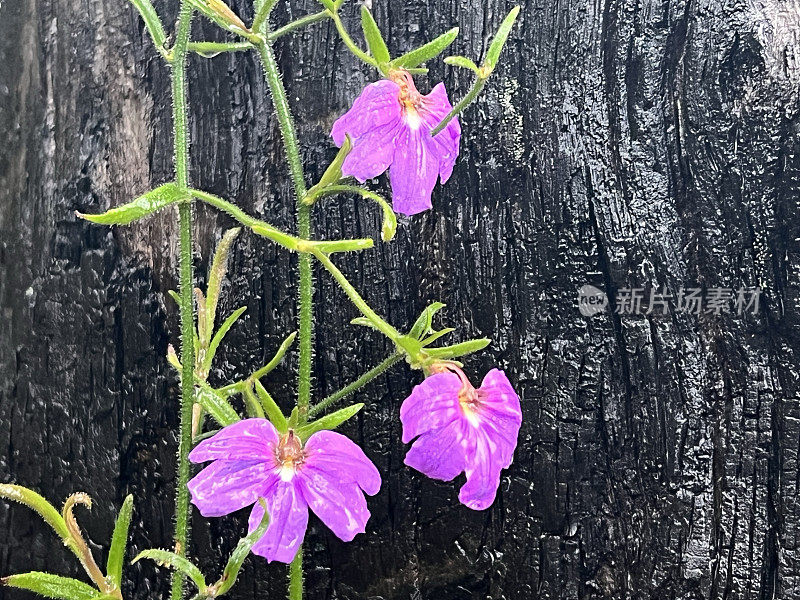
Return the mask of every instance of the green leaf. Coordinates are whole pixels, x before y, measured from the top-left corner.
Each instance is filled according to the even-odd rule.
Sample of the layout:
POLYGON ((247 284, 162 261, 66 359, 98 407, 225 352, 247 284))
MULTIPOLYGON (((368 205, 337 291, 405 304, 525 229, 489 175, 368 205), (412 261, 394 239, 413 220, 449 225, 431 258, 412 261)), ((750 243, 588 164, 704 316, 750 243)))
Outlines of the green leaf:
POLYGON ((26 573, 8 576, 1 580, 3 585, 36 593, 47 598, 58 600, 92 600, 103 595, 98 590, 81 581, 75 579, 42 572, 33 571, 26 573))
POLYGON ((483 69, 485 72, 484 78, 489 75, 493 71, 497 64, 500 55, 520 11, 520 6, 516 6, 511 10, 502 23, 488 50, 484 60, 483 69))
POLYGON ((366 6, 362 6, 361 10, 362 26, 365 38, 369 49, 373 57, 379 65, 390 63, 390 55, 387 46, 375 21, 370 11, 366 6))
POLYGON ((447 47, 451 45, 459 33, 458 27, 452 29, 420 47, 405 54, 393 60, 391 65, 407 69, 413 68, 434 58, 444 51, 447 47))
POLYGON ((259 502, 264 510, 264 515, 258 527, 245 537, 241 538, 229 559, 224 569, 222 577, 213 587, 216 591, 214 597, 222 596, 230 590, 235 583, 244 561, 249 554, 254 544, 265 534, 270 522, 270 518, 265 501, 259 498, 259 502))
POLYGON ((216 420, 218 424, 224 427, 239 421, 240 418, 229 402, 204 382, 200 382, 200 386, 196 388, 195 392, 196 401, 201 404, 206 411, 216 420))
POLYGON ((318 192, 342 179, 342 165, 352 148, 352 142, 350 136, 346 135, 345 139, 335 158, 326 169, 318 183, 308 190, 306 196, 309 200, 309 203, 313 203, 318 192))
POLYGON ((205 593, 206 587, 205 578, 198 568, 187 559, 170 551, 159 549, 149 549, 142 552, 133 559, 132 565, 142 559, 148 559, 152 560, 161 566, 174 569, 183 573, 193 581, 201 593, 205 593))
POLYGON ((334 429, 358 413, 364 405, 362 402, 354 405, 338 410, 298 429, 297 434, 301 439, 306 440, 313 434, 319 431, 334 429))
POLYGON ((480 70, 478 66, 470 59, 466 57, 462 56, 449 56, 444 59, 445 63, 451 66, 454 66, 470 70, 480 76, 480 70))
POLYGON ((424 336, 432 332, 431 326, 433 318, 438 311, 446 307, 446 305, 440 302, 434 302, 424 309, 412 327, 408 335, 413 338, 419 340, 424 336))
POLYGON ((150 0, 130 0, 139 12, 143 19, 147 29, 154 43, 160 52, 165 49, 166 35, 162 23, 157 13, 150 0))
POLYGON ((121 588, 122 569, 125 551, 127 546, 129 527, 133 509, 133 496, 128 494, 121 508, 116 521, 108 557, 106 571, 107 576, 117 588, 121 588))
POLYGON ((297 331, 293 332, 284 340, 274 356, 266 365, 255 372, 252 376, 253 379, 259 379, 275 369, 280 363, 291 345, 297 336, 297 331))
POLYGON ((232 245, 241 230, 239 227, 227 230, 224 234, 216 249, 210 270, 209 269, 208 283, 206 291, 206 315, 208 326, 208 338, 213 328, 215 321, 218 302, 222 281, 226 275, 228 258, 232 245))
POLYGON ((180 190, 175 183, 167 183, 146 193, 129 203, 100 214, 89 215, 75 211, 78 217, 94 223, 108 225, 126 225, 132 222, 146 217, 170 205, 190 197, 187 192, 180 190))
POLYGON ((427 346, 431 344, 435 341, 444 336, 455 331, 455 328, 445 328, 421 340, 420 341, 423 347, 427 346))
POLYGON ((203 369, 207 372, 211 365, 220 344, 227 333, 234 324, 247 309, 247 307, 241 307, 233 312, 223 323, 214 335, 208 347, 203 364, 203 369))
POLYGON ((332 12, 336 12, 337 8, 335 3, 331 0, 320 0, 321 4, 328 10, 332 12))
POLYGON ((261 404, 267 417, 280 433, 285 433, 288 429, 288 425, 287 420, 280 409, 277 404, 269 393, 259 380, 255 379, 253 382, 255 390, 259 398, 261 404))
POLYGON ((50 525, 62 540, 73 549, 74 542, 66 523, 59 511, 53 507, 50 503, 37 493, 29 489, 22 486, 11 484, 0 484, 0 497, 17 502, 24 505, 38 513, 47 524, 50 525))
POLYGON ((374 323, 364 316, 354 318, 349 322, 352 324, 370 328, 374 329, 378 331, 374 323))
POLYGON ((462 356, 482 350, 490 344, 491 340, 487 338, 481 338, 439 348, 426 348, 426 352, 430 357, 440 359, 449 359, 462 356))

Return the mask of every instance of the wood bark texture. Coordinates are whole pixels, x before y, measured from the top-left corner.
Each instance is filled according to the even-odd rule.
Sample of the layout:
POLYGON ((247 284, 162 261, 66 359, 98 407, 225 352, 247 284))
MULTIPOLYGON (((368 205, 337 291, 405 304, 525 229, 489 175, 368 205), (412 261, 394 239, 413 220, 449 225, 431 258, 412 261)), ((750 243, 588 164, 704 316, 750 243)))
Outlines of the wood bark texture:
MULTIPOLYGON (((519 389, 525 418, 513 467, 505 471, 494 507, 475 513, 457 503, 458 483, 437 483, 404 466, 398 407, 421 376, 402 365, 358 395, 368 406, 342 430, 361 444, 383 473, 384 487, 370 502, 368 531, 346 545, 312 516, 307 536, 307 586, 309 599, 745 599, 800 598, 799 213, 800 4, 795 0, 526 0, 499 67, 483 95, 463 116, 462 151, 451 181, 435 190, 433 211, 401 221, 396 241, 338 259, 342 269, 380 313, 403 329, 433 300, 448 303, 439 322, 457 327, 459 337, 492 336, 493 346, 465 362, 476 383, 493 364, 505 369, 519 389), (581 315, 576 291, 586 283, 605 289, 613 306, 625 288, 763 287, 757 314, 581 315)), ((110 229, 76 220, 74 210, 100 213, 172 178, 169 74, 132 6, 124 0, 4 0, 0 13, 0 481, 26 484, 58 504, 74 491, 89 491, 96 505, 77 516, 104 561, 116 512, 128 492, 136 496, 131 548, 169 547, 172 527, 178 408, 176 377, 165 361, 168 343, 177 344, 176 306, 166 293, 177 286, 177 213, 169 210, 131 227, 110 229)), ((254 52, 190 59, 191 182, 289 230, 295 221, 292 191, 269 95, 254 52)), ((219 315, 246 304, 246 318, 229 333, 211 381, 219 384, 260 367, 295 326, 295 259, 262 238, 244 233, 235 244, 219 315)), ((296 120, 310 184, 335 155, 329 128, 375 74, 346 51, 331 23, 324 21, 279 41, 278 53, 296 120)), ((503 0, 372 0, 373 11, 396 56, 458 24, 462 32, 451 53, 479 58, 511 4, 503 0)), ((324 271, 316 270, 315 399, 320 399, 382 360, 391 349, 377 333, 348 324, 358 314, 324 271)), ((0 575, 37 569, 81 577, 76 561, 24 506, 0 506, 0 575)), ((211 579, 245 529, 246 512, 217 520, 194 516, 192 555, 211 579)), ((314 209, 318 237, 378 235, 381 212, 370 203, 340 197, 314 209)), ((231 599, 285 597, 285 568, 251 557, 231 599)), ((230 219, 199 205, 195 211, 198 282, 203 283, 210 255, 230 219)), ((169 577, 144 561, 125 570, 125 598, 165 598, 169 577)), ((443 79, 455 100, 468 90, 471 76, 434 61, 421 91, 443 79)), ((266 381, 284 407, 293 399, 295 354, 266 381)), ((320 8, 313 0, 280 1, 272 20, 277 26, 320 8)), ((346 24, 360 42, 358 5, 348 0, 343 9, 346 24)), ((194 39, 223 39, 214 25, 197 18, 194 39)), ((176 1, 154 2, 166 24, 175 21, 176 1)), ((247 20, 253 17, 247 0, 230 3, 247 20)), ((27 598, 25 593, 0 590, 1 598, 27 598)))

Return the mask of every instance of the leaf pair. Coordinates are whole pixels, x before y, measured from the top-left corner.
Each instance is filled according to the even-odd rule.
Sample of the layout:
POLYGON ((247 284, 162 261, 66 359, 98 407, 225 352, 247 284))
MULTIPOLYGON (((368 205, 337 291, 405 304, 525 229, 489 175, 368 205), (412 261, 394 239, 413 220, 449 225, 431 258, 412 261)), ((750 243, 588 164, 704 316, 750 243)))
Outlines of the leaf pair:
POLYGON ((0 497, 18 502, 37 512, 47 524, 51 526, 65 544, 77 557, 96 587, 91 586, 77 579, 37 571, 9 576, 2 579, 3 585, 37 593, 45 597, 60 600, 121 600, 122 567, 127 544, 129 527, 133 509, 133 496, 127 496, 116 520, 104 576, 97 565, 88 546, 82 536, 72 514, 74 505, 79 503, 91 508, 91 500, 84 494, 74 494, 67 499, 61 514, 46 500, 34 491, 24 487, 10 484, 0 484, 0 497))
POLYGON ((201 600, 215 598, 225 595, 233 586, 237 579, 244 561, 251 551, 256 542, 265 534, 269 525, 270 519, 266 504, 263 499, 258 499, 264 509, 264 515, 257 528, 246 536, 241 538, 226 564, 219 580, 211 585, 207 585, 205 577, 197 566, 187 559, 173 552, 159 549, 152 549, 146 550, 137 555, 132 562, 135 563, 142 559, 150 559, 162 566, 176 570, 186 575, 195 585, 198 591, 195 600, 201 600))
POLYGON ((387 74, 392 69, 402 68, 408 70, 415 70, 422 64, 434 58, 444 51, 457 37, 459 29, 454 28, 420 47, 392 60, 386 43, 370 11, 366 6, 362 6, 361 13, 362 27, 369 50, 382 73, 387 74))
POLYGON ((442 347, 430 347, 430 345, 444 336, 454 332, 455 328, 444 328, 440 330, 435 330, 432 325, 434 316, 446 306, 440 302, 434 302, 424 309, 413 325, 408 334, 403 337, 403 345, 414 368, 425 368, 431 363, 437 360, 449 360, 482 350, 490 344, 491 340, 487 338, 480 338, 442 347))

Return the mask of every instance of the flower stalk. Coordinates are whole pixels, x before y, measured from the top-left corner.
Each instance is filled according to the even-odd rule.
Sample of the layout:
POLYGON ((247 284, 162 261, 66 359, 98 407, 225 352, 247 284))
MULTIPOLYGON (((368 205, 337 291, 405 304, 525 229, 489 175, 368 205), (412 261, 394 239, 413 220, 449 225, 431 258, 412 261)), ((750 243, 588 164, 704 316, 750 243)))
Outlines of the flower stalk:
MULTIPOLYGON (((184 200, 179 203, 180 253, 180 312, 181 346, 180 350, 182 367, 177 485, 175 515, 174 550, 178 556, 185 557, 189 538, 189 494, 187 486, 190 474, 190 464, 188 458, 192 442, 192 414, 194 402, 194 364, 195 360, 194 339, 192 240, 192 207, 190 201, 184 200)), ((186 190, 189 184, 188 128, 186 90, 186 62, 193 10, 188 0, 181 0, 175 43, 172 51, 171 72, 171 82, 173 102, 174 163, 176 183, 179 189, 186 190)), ((171 600, 181 600, 183 593, 184 575, 176 570, 172 579, 171 600)))

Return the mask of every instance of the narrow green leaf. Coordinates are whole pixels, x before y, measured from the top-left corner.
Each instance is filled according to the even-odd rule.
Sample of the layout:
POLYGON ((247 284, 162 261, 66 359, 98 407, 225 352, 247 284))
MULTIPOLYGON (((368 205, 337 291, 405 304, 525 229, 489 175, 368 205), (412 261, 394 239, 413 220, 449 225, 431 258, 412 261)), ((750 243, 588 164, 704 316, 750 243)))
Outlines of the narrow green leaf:
POLYGON ((126 225, 132 222, 146 217, 172 204, 190 197, 185 191, 181 191, 175 183, 167 183, 146 193, 129 203, 100 214, 85 214, 75 211, 78 217, 94 223, 108 225, 126 225))
POLYGON ((363 317, 355 317, 349 322, 354 325, 357 325, 374 329, 377 331, 377 329, 372 321, 367 318, 362 316, 363 317))
POLYGON ((431 344, 435 341, 446 335, 455 331, 455 328, 445 328, 435 333, 421 340, 420 340, 423 347, 427 346, 431 344))
POLYGON ((50 525, 62 540, 70 546, 74 543, 66 523, 58 510, 37 493, 29 489, 22 486, 11 484, 0 484, 0 497, 17 502, 24 505, 38 513, 47 524, 50 525))
POLYGON ((320 0, 321 4, 328 10, 332 12, 336 12, 337 8, 335 3, 331 0, 320 0))
POLYGON ((307 196, 313 200, 315 193, 339 181, 342 177, 342 166, 347 156, 350 152, 352 148, 352 142, 350 136, 346 135, 345 139, 335 158, 326 169, 318 183, 313 186, 308 192, 307 196))
POLYGON ((407 53, 393 60, 391 65, 407 69, 413 68, 434 58, 444 51, 447 47, 451 45, 459 33, 459 29, 457 27, 450 30, 431 41, 418 48, 407 53))
POLYGON ((59 600, 93 600, 102 594, 96 589, 81 581, 75 579, 42 572, 33 571, 26 573, 8 576, 2 579, 2 585, 33 592, 50 599, 59 600))
POLYGON ((362 402, 354 405, 338 410, 298 429, 296 434, 303 440, 307 440, 309 436, 319 431, 326 430, 331 430, 336 428, 359 412, 364 405, 362 402))
POLYGON ((273 398, 259 380, 255 379, 253 382, 255 390, 258 395, 261 404, 267 417, 280 433, 285 433, 288 429, 288 425, 287 420, 273 398))
POLYGON ((247 412, 247 416, 251 418, 265 418, 266 416, 264 411, 258 399, 254 393, 251 385, 245 385, 242 391, 245 404, 245 408, 247 412))
POLYGON ((481 338, 439 348, 426 348, 425 350, 428 355, 433 358, 444 359, 456 358, 462 356, 482 350, 490 344, 491 340, 487 338, 481 338))
POLYGON ((253 373, 252 378, 255 379, 260 379, 276 368, 280 363, 288 350, 297 336, 297 332, 295 331, 285 338, 281 345, 271 360, 263 367, 253 373))
POLYGON ((163 52, 165 48, 166 36, 162 23, 157 13, 150 0, 130 0, 131 2, 139 12, 152 39, 159 52, 163 52))
POLYGON ((435 315, 439 310, 444 309, 446 305, 440 302, 434 302, 424 309, 412 327, 408 335, 413 338, 419 340, 424 336, 431 332, 432 321, 435 315))
POLYGON ((520 6, 515 6, 501 23, 500 27, 487 52, 483 67, 485 71, 484 77, 487 77, 495 68, 503 48, 511 32, 514 24, 520 11, 520 6))
POLYGON ((241 538, 229 559, 224 569, 222 577, 213 587, 216 591, 213 597, 218 597, 223 595, 229 591, 235 583, 244 561, 249 554, 254 544, 263 537, 269 525, 270 518, 265 501, 259 498, 259 502, 264 510, 264 516, 256 529, 246 536, 241 538))
POLYGON ((451 66, 454 66, 470 70, 480 76, 480 70, 478 66, 470 59, 466 57, 462 56, 449 56, 444 59, 445 63, 451 66))
POLYGON ((206 294, 206 316, 208 323, 208 329, 209 335, 213 328, 215 321, 217 308, 222 281, 226 274, 229 254, 232 246, 241 229, 237 227, 228 230, 224 234, 216 249, 209 273, 206 294))
POLYGON ((369 49, 373 57, 379 65, 390 63, 390 55, 387 46, 375 21, 370 11, 367 7, 362 5, 361 11, 362 25, 363 31, 369 49))
POLYGON ((241 307, 229 315, 214 335, 208 347, 203 364, 203 369, 207 372, 210 367, 220 344, 229 330, 247 309, 247 307, 241 307))
POLYGON ((206 411, 216 420, 218 424, 224 427, 239 421, 240 418, 229 402, 203 381, 196 389, 196 401, 201 404, 206 411))
POLYGON ((129 529, 133 508, 133 496, 128 494, 121 508, 116 521, 108 557, 106 571, 107 576, 117 588, 121 588, 122 569, 128 538, 129 529))
POLYGON ((132 565, 142 559, 147 559, 152 560, 161 566, 174 569, 183 573, 193 581, 201 593, 205 593, 206 587, 205 578, 198 568, 187 559, 170 551, 159 549, 151 549, 140 552, 133 560, 132 565))

